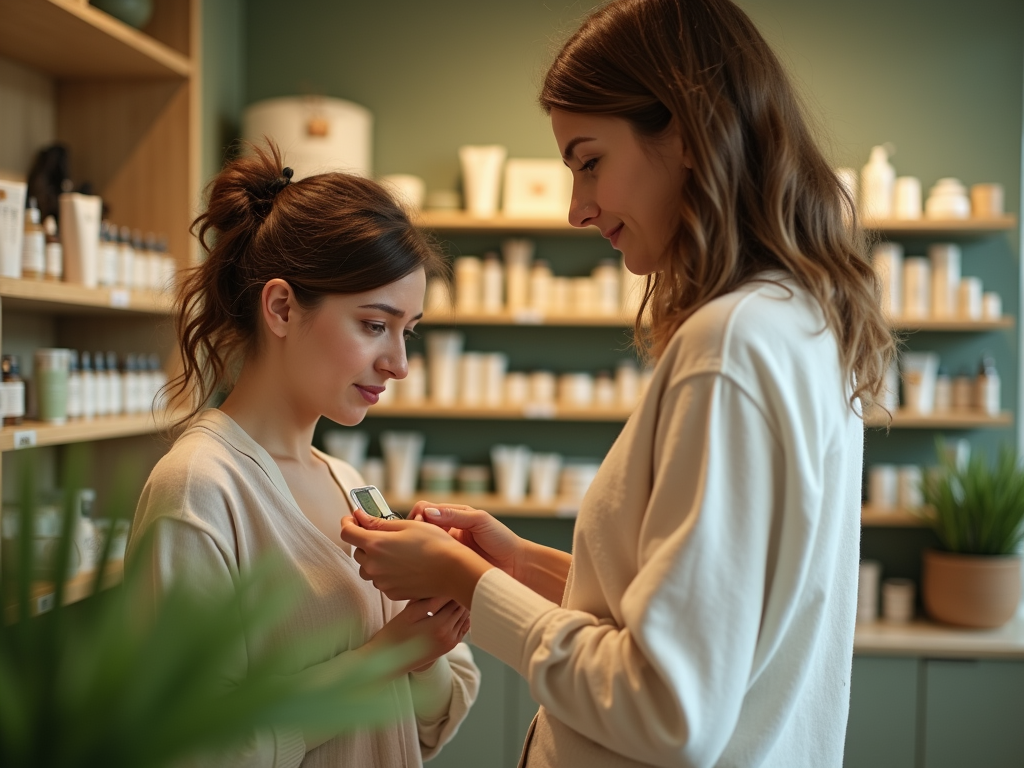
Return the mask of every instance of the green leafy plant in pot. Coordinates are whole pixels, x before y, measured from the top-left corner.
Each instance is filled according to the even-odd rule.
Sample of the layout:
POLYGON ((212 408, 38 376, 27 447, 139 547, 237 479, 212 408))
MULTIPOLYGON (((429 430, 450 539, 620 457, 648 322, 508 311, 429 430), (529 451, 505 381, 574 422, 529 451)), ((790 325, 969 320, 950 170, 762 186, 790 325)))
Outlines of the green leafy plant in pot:
POLYGON ((924 553, 922 588, 925 609, 931 617, 944 623, 973 628, 994 628, 1006 623, 1017 610, 1021 595, 1021 543, 1024 538, 1024 473, 1015 450, 1004 446, 993 465, 977 450, 968 461, 959 464, 940 440, 937 447, 941 465, 926 476, 922 490, 926 506, 922 514, 939 539, 942 550, 930 549, 924 553))
MULTIPOLYGON (((273 561, 260 561, 229 594, 209 596, 173 586, 164 599, 142 611, 132 572, 146 564, 136 557, 126 565, 124 584, 100 592, 115 526, 105 540, 90 598, 64 605, 62 586, 70 572, 76 514, 74 489, 81 488, 83 458, 68 450, 62 532, 54 562, 55 601, 51 610, 35 616, 39 604, 31 599, 36 570, 33 519, 36 507, 33 460, 25 461, 20 490, 17 537, 0 566, 0 593, 4 614, 0 618, 0 766, 158 768, 198 758, 205 765, 222 764, 219 758, 263 729, 290 728, 330 734, 394 721, 409 714, 397 711, 388 683, 416 651, 402 646, 336 669, 332 679, 313 683, 301 675, 287 674, 298 646, 308 642, 318 648, 335 633, 349 631, 348 625, 330 627, 327 632, 252 656, 245 680, 227 690, 219 681, 219 672, 236 645, 290 618, 294 585, 283 584, 273 561)), ((111 508, 125 517, 132 504, 123 491, 111 508)))

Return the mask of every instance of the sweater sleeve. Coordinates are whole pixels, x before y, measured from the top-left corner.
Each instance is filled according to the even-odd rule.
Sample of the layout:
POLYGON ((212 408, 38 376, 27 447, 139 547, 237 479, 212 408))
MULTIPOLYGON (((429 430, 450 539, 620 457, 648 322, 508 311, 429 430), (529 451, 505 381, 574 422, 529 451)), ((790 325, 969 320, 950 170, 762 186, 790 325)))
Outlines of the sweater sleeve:
POLYGON ((410 673, 410 679, 420 745, 424 761, 433 758, 447 742, 453 738, 476 698, 480 682, 480 673, 473 660, 472 654, 466 643, 461 643, 445 655, 439 658, 431 668, 422 673, 410 673))
POLYGON ((631 759, 657 766, 711 766, 716 763, 737 723, 752 670, 766 584, 766 563, 783 462, 779 443, 760 409, 736 384, 719 374, 700 374, 672 384, 663 395, 655 437, 651 492, 641 525, 639 568, 622 598, 620 621, 562 608, 536 594, 497 569, 489 571, 478 583, 472 605, 474 643, 506 662, 527 679, 534 697, 552 716, 589 739, 631 759))

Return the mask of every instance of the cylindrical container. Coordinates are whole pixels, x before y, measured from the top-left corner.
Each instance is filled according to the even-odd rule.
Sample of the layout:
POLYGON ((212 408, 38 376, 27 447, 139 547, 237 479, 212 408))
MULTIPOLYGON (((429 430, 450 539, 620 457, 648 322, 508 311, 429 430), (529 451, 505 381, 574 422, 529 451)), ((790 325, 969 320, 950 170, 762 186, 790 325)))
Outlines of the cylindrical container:
POLYGON ((570 289, 570 302, 574 316, 585 317, 597 315, 596 296, 596 287, 593 279, 587 277, 571 278, 570 289))
POLYGON ((975 408, 987 416, 995 416, 999 414, 1001 397, 1001 384, 1000 377, 996 369, 994 359, 987 356, 981 362, 975 384, 975 408))
POLYGON ((883 618, 888 622, 895 623, 909 623, 914 617, 915 585, 912 580, 900 578, 889 578, 884 581, 882 587, 883 618))
POLYGON ((900 318, 903 314, 903 248, 901 244, 890 242, 876 244, 872 250, 872 265, 881 285, 882 297, 882 311, 888 318, 900 318))
POLYGON ((462 172, 463 186, 467 211, 474 217, 490 217, 495 215, 499 207, 499 195, 501 184, 503 166, 507 155, 507 150, 504 146, 494 145, 477 146, 467 145, 459 148, 459 155, 462 172))
POLYGON ((505 377, 504 399, 506 405, 515 406, 526 404, 530 398, 530 382, 529 378, 525 373, 517 372, 510 372, 505 377))
POLYGON ((913 220, 920 219, 922 215, 922 189, 920 179, 910 176, 896 177, 894 191, 894 218, 904 220, 913 220))
POLYGON ((935 385, 940 357, 934 352, 907 352, 902 355, 903 403, 906 410, 921 414, 929 414, 934 411, 935 393, 935 385))
POLYGON ((616 370, 615 384, 616 388, 616 400, 621 408, 631 408, 635 406, 639 398, 639 375, 635 363, 627 359, 619 364, 616 370))
POLYGON ((550 502, 554 499, 557 493, 562 460, 561 454, 555 453, 537 453, 532 455, 530 462, 530 474, 529 481, 530 495, 533 500, 540 503, 550 502))
POLYGON ((620 299, 621 291, 619 283, 620 269, 614 259, 604 259, 592 272, 592 279, 594 287, 595 299, 594 304, 597 314, 607 316, 614 316, 620 313, 620 299))
POLYGON ((890 464, 874 464, 869 471, 869 481, 868 502, 874 508, 880 511, 891 510, 896 508, 898 504, 898 471, 896 465, 890 464))
POLYGON ((931 190, 925 204, 925 217, 931 219, 966 219, 970 217, 970 210, 971 206, 967 191, 961 182, 955 178, 944 178, 938 180, 931 190))
POLYGON ((970 189, 972 218, 998 218, 1004 216, 1004 189, 1002 185, 997 183, 983 183, 972 185, 970 189))
POLYGON ((100 286, 111 287, 118 284, 118 259, 117 228, 108 222, 101 222, 101 240, 99 250, 99 270, 98 281, 100 286))
POLYGON ((78 355, 77 351, 71 350, 69 356, 68 396, 67 401, 67 417, 70 419, 81 417, 83 405, 82 400, 82 378, 78 360, 78 355))
POLYGON ((94 374, 95 389, 96 415, 101 416, 109 415, 110 411, 109 390, 109 380, 106 373, 105 355, 101 352, 95 352, 92 359, 94 374))
POLYGON ((548 313, 550 306, 550 294, 551 282, 553 278, 552 271, 548 262, 544 260, 537 260, 533 265, 530 273, 529 296, 529 305, 531 309, 541 314, 548 313))
POLYGON ((920 466, 912 465, 903 465, 898 468, 897 479, 897 506, 902 509, 919 509, 923 504, 923 497, 922 490, 923 474, 920 466))
POLYGON ((24 231, 22 247, 21 277, 28 279, 43 279, 45 271, 45 260, 46 238, 41 219, 41 213, 36 204, 36 198, 29 198, 29 204, 24 213, 24 231))
POLYGON ((457 472, 458 486, 460 492, 468 494, 487 494, 490 488, 490 470, 487 466, 477 465, 462 465, 457 472))
POLYGON ((415 353, 408 356, 408 372, 406 377, 395 382, 396 398, 399 402, 406 404, 422 404, 426 399, 427 384, 426 379, 426 368, 423 356, 415 353))
POLYGON ((132 245, 131 230, 126 226, 121 226, 118 235, 118 259, 117 284, 123 287, 133 288, 135 269, 135 253, 132 245))
POLYGON ((70 350, 59 348, 42 348, 36 350, 34 356, 34 372, 38 407, 40 420, 52 424, 65 424, 67 419, 68 385, 70 350))
POLYGON ((481 353, 473 352, 466 352, 460 357, 459 366, 459 401, 466 406, 479 406, 484 400, 483 362, 484 357, 481 353))
MULTIPOLYGON (((96 378, 91 356, 89 352, 83 351, 81 355, 82 397, 82 416, 87 419, 93 418, 97 413, 97 401, 96 378)), ((135 407, 139 408, 137 399, 135 407)))
POLYGON ((950 243, 936 243, 928 247, 928 257, 931 265, 932 275, 932 315, 938 317, 952 317, 957 315, 957 293, 961 278, 961 251, 958 245, 950 243))
POLYGON ((407 499, 414 495, 424 441, 424 434, 417 432, 386 431, 381 433, 380 439, 386 467, 387 483, 388 492, 399 498, 407 499))
POLYGON ((482 267, 482 284, 481 307, 482 312, 486 314, 500 314, 504 308, 504 273, 500 262, 496 254, 490 253, 484 259, 482 267))
POLYGON ((482 368, 483 388, 483 404, 489 407, 499 407, 504 404, 505 394, 505 381, 508 362, 508 357, 503 353, 488 353, 483 356, 482 368))
POLYGON ((64 193, 59 196, 61 234, 63 249, 65 278, 68 282, 80 284, 89 287, 96 287, 98 283, 98 264, 99 232, 101 216, 102 200, 98 196, 84 195, 76 193, 64 193))
POLYGON ((888 159, 888 152, 884 146, 876 146, 872 148, 869 162, 862 168, 861 181, 861 216, 866 220, 883 220, 892 217, 895 171, 888 159))
POLYGON ((425 334, 425 338, 429 381, 429 391, 431 402, 442 405, 453 405, 457 400, 458 391, 459 359, 464 342, 464 334, 457 332, 446 332, 436 331, 425 334))
POLYGON ((529 295, 529 274, 535 247, 533 241, 522 238, 511 238, 503 241, 501 247, 506 273, 506 302, 508 311, 512 313, 518 312, 527 308, 529 295))
POLYGON ((45 272, 44 276, 46 280, 57 282, 63 280, 63 248, 59 237, 55 217, 47 216, 44 222, 45 242, 45 253, 44 257, 45 267, 45 272))
POLYGON ((985 292, 982 297, 982 317, 986 320, 997 320, 1001 318, 1002 314, 1002 307, 1001 296, 995 292, 985 292))
POLYGON ((952 380, 947 371, 944 367, 940 366, 937 371, 935 389, 935 404, 934 411, 937 413, 947 413, 952 410, 952 380))
POLYGON ((960 281, 957 294, 957 315, 963 319, 978 321, 982 319, 983 313, 983 295, 981 279, 976 277, 963 277, 960 281))
POLYGON ((972 410, 974 403, 974 381, 965 369, 961 369, 957 376, 953 379, 952 396, 952 406, 954 411, 963 411, 972 410))
POLYGON ((573 309, 571 303, 571 278, 554 276, 550 282, 549 313, 555 315, 560 316, 573 315, 573 309))
POLYGON ((2 372, 2 402, 0 409, 3 415, 3 426, 22 425, 26 408, 25 383, 20 374, 20 361, 17 355, 6 354, 1 357, 0 368, 2 372))
POLYGON ((518 503, 522 501, 526 493, 531 453, 527 446, 494 445, 491 450, 491 454, 497 490, 506 502, 518 503))
POLYGON ((458 467, 458 459, 453 456, 423 456, 420 472, 422 492, 449 494, 455 490, 455 480, 458 467))
POLYGON ((456 291, 456 308, 458 312, 465 314, 475 314, 480 312, 482 295, 482 265, 480 259, 474 256, 464 256, 456 259, 454 264, 456 291))
POLYGON ((547 371, 535 371, 529 375, 529 402, 539 404, 552 404, 555 402, 556 390, 556 378, 553 372, 547 371))
POLYGON ((124 403, 122 397, 123 388, 122 383, 122 375, 118 367, 117 354, 111 350, 106 353, 106 371, 108 386, 107 392, 109 413, 113 415, 119 415, 125 413, 124 403))
POLYGON ((594 379, 592 375, 587 373, 568 373, 560 376, 558 382, 558 399, 561 406, 570 409, 592 408, 594 397, 594 379))
POLYGON ((909 318, 928 318, 931 314, 931 294, 932 290, 930 261, 922 257, 909 257, 904 259, 903 286, 903 316, 909 318))
POLYGON ((883 391, 880 397, 876 402, 883 408, 893 414, 898 409, 900 404, 899 391, 899 371, 894 360, 887 369, 884 375, 883 386, 883 391))
POLYGON ((881 562, 869 560, 861 560, 859 569, 857 623, 870 623, 876 621, 878 617, 879 584, 881 577, 881 562))
POLYGON ((602 371, 597 374, 594 380, 594 406, 600 408, 614 408, 616 400, 616 392, 615 383, 608 371, 602 371))
POLYGON ((369 434, 363 431, 348 429, 332 429, 324 432, 323 439, 326 453, 331 456, 347 463, 357 471, 361 471, 366 458, 366 452, 369 440, 369 434))

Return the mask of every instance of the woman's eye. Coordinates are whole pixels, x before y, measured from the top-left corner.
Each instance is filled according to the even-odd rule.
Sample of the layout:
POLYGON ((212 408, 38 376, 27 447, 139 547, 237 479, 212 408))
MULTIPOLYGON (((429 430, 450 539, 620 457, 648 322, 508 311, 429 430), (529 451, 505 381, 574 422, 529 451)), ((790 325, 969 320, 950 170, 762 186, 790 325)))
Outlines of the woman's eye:
POLYGON ((386 330, 386 325, 381 323, 364 322, 364 325, 368 331, 375 335, 383 334, 386 330))
POLYGON ((596 165, 598 160, 597 158, 593 158, 584 164, 583 164, 580 169, 581 172, 588 171, 592 171, 596 165))
POLYGON ((412 340, 413 339, 417 339, 421 338, 420 334, 413 330, 409 329, 404 332, 404 336, 406 341, 412 340))

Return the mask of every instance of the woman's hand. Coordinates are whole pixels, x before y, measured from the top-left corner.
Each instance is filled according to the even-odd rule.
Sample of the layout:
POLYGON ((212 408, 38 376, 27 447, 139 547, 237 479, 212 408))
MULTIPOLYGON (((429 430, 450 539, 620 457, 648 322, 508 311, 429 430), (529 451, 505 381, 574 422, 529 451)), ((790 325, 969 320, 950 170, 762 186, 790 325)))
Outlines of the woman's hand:
POLYGON ((393 646, 411 642, 417 653, 406 670, 416 672, 427 670, 440 657, 452 649, 464 638, 470 627, 469 611, 454 601, 443 598, 431 598, 410 601, 405 608, 382 627, 367 644, 371 646, 393 646))
POLYGON ((480 577, 492 567, 484 558, 462 545, 441 528, 415 520, 382 520, 357 509, 353 515, 344 517, 341 522, 341 539, 355 547, 353 557, 360 566, 360 575, 393 600, 454 597, 466 609, 471 606, 473 592, 480 577))
POLYGON ((443 529, 454 539, 478 554, 491 564, 515 578, 517 569, 521 570, 520 562, 527 548, 526 542, 487 512, 464 505, 442 505, 421 500, 415 504, 409 515, 409 519, 424 521, 443 529))

